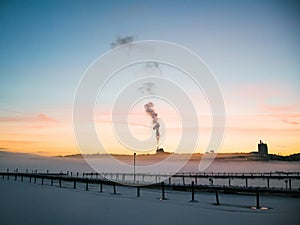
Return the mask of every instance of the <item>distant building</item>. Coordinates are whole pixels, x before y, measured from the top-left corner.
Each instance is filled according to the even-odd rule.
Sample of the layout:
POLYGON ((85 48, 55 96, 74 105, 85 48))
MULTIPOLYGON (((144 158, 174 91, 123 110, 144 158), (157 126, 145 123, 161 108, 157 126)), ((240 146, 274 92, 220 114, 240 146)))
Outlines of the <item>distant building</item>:
POLYGON ((258 145, 258 153, 260 157, 264 157, 268 156, 268 147, 266 143, 264 143, 260 140, 259 144, 258 145))

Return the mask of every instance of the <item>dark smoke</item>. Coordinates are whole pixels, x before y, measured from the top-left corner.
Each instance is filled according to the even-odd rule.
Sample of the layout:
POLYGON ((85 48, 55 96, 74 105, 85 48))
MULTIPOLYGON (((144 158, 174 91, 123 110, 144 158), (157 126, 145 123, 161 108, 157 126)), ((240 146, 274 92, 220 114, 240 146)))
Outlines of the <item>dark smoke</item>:
POLYGON ((118 46, 126 44, 131 43, 134 41, 134 37, 132 36, 127 36, 123 37, 119 37, 116 39, 117 40, 111 43, 111 47, 112 49, 118 47, 118 46))
POLYGON ((154 94, 153 89, 155 86, 156 85, 152 82, 147 82, 145 83, 140 87, 138 89, 142 94, 146 94, 144 93, 152 95, 154 94))
POLYGON ((158 121, 158 114, 154 111, 153 106, 154 108, 154 104, 151 102, 148 103, 144 105, 145 110, 148 114, 149 115, 152 117, 153 129, 154 130, 156 131, 157 149, 158 147, 158 145, 160 137, 159 129, 160 125, 158 121))
POLYGON ((145 67, 145 69, 146 71, 151 73, 154 74, 161 76, 162 75, 162 71, 161 70, 158 62, 148 62, 145 67))

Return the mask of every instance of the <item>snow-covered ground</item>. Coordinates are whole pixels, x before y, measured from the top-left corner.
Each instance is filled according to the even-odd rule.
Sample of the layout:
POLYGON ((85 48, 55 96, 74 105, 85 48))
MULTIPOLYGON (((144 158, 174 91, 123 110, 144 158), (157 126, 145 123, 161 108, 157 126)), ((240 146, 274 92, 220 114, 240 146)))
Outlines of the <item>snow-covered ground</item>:
MULTIPOLYGON (((198 192, 195 197, 198 202, 191 202, 191 193, 186 192, 166 190, 167 200, 160 200, 161 190, 141 188, 141 197, 136 197, 136 188, 130 187, 117 187, 117 195, 113 195, 112 187, 104 185, 101 194, 98 186, 90 184, 89 191, 85 191, 85 185, 77 182, 77 188, 73 189, 71 183, 63 182, 63 187, 59 189, 58 184, 51 186, 49 180, 44 180, 44 185, 38 180, 36 184, 28 182, 28 178, 24 178, 23 183, 19 180, 15 181, 12 176, 9 180, 0 178, 0 225, 68 224, 72 225, 81 224, 91 225, 96 224, 165 224, 202 224, 206 225, 213 224, 220 225, 224 224, 237 225, 247 224, 252 225, 283 224, 288 225, 299 224, 300 218, 300 199, 285 196, 260 195, 260 204, 270 209, 267 210, 255 210, 250 207, 256 205, 255 195, 220 194, 220 205, 216 207, 214 193, 198 192)), ((31 171, 36 169, 40 172, 46 172, 73 171, 73 173, 94 172, 83 159, 41 157, 27 154, 16 154, 0 152, 0 171, 5 171, 8 167, 12 173, 17 167, 20 172, 31 171)), ((291 163, 287 162, 213 162, 206 172, 257 172, 280 171, 300 171, 300 162, 291 163)), ((195 162, 185 167, 185 171, 195 172, 199 165, 195 162)))
POLYGON ((213 204, 215 201, 215 194, 203 192, 197 193, 195 197, 198 202, 190 202, 191 196, 189 192, 184 192, 167 190, 166 193, 167 200, 160 200, 161 195, 160 190, 152 189, 141 189, 141 196, 136 198, 136 189, 132 187, 117 187, 117 195, 112 195, 112 186, 104 186, 102 193, 98 192, 98 186, 90 186, 88 191, 84 191, 84 184, 78 184, 77 189, 72 189, 70 184, 64 184, 63 189, 56 186, 51 186, 46 181, 43 186, 39 182, 30 184, 26 178, 23 182, 11 179, 9 180, 0 178, 0 225, 45 224, 61 224, 80 225, 85 224, 89 225, 96 224, 171 224, 214 224, 218 225, 223 224, 237 225, 246 224, 252 225, 261 224, 265 225, 270 224, 274 225, 279 224, 299 224, 300 218, 299 214, 300 204, 299 198, 276 196, 262 195, 260 201, 262 206, 268 207, 268 210, 259 210, 251 209, 255 204, 255 195, 246 195, 220 194, 220 201, 221 205, 217 206, 213 204))

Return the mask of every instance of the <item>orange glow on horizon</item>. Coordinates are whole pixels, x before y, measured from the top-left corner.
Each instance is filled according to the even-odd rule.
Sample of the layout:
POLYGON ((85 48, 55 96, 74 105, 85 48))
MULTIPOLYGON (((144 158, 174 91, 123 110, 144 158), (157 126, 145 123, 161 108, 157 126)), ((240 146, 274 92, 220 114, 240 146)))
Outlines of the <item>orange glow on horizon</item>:
MULTIPOLYGON (((257 144, 261 139, 268 144, 270 154, 275 154, 288 155, 300 152, 300 142, 299 138, 300 130, 300 113, 298 113, 299 105, 273 105, 267 104, 267 96, 260 97, 263 95, 260 86, 241 89, 239 94, 231 97, 232 93, 225 93, 226 111, 226 128, 222 145, 218 152, 223 153, 246 152, 251 152, 257 150, 257 144), (244 99, 251 99, 254 101, 243 105, 244 99)), ((72 119, 70 115, 71 106, 67 112, 62 112, 61 115, 52 115, 44 113, 28 114, 25 116, 16 115, 0 116, 0 148, 7 151, 29 153, 51 156, 75 154, 81 153, 77 146, 73 131, 72 119)), ((95 123, 98 133, 109 153, 118 154, 132 154, 131 150, 124 150, 123 146, 114 138, 114 134, 111 127, 111 113, 109 108, 101 108, 100 111, 95 110, 95 123)), ((156 110, 160 118, 165 124, 168 141, 161 144, 167 152, 174 152, 180 139, 181 126, 180 116, 177 115, 176 110, 169 108, 165 105, 160 105, 159 101, 156 110)), ((142 105, 133 109, 128 118, 130 123, 129 126, 130 130, 136 138, 148 138, 152 130, 151 125, 151 118, 146 114, 142 105)), ((202 106, 198 113, 199 124, 192 124, 200 129, 198 147, 195 152, 200 153, 207 151, 206 147, 211 134, 211 128, 212 124, 209 110, 202 106)), ((153 151, 150 153, 155 153, 155 140, 153 140, 153 151)), ((194 132, 192 125, 188 132, 194 132)), ((266 92, 274 92, 271 87, 266 92)), ((282 94, 277 88, 275 92, 282 94)), ((58 109, 54 112, 59 112, 64 110, 58 109)), ((187 153, 191 151, 187 148, 187 153)))

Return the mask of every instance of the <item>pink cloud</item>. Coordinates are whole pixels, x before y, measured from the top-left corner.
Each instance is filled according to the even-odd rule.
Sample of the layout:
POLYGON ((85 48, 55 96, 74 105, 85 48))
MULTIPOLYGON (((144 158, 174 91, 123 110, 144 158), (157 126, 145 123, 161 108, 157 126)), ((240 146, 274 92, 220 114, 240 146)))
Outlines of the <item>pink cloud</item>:
POLYGON ((55 123, 58 121, 50 117, 45 114, 38 114, 36 117, 38 121, 46 122, 51 123, 55 123))
POLYGON ((0 122, 42 122, 51 123, 55 123, 58 121, 42 113, 35 116, 14 116, 0 117, 0 122))
POLYGON ((283 119, 283 122, 294 125, 300 125, 300 114, 299 114, 295 116, 291 116, 283 119))

